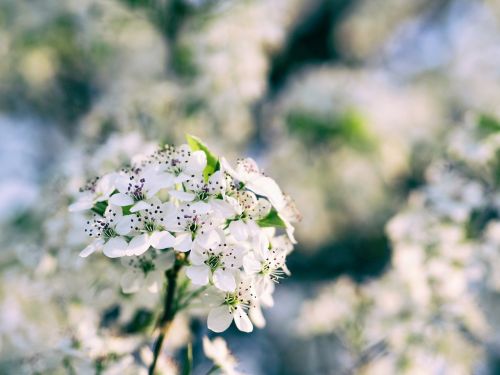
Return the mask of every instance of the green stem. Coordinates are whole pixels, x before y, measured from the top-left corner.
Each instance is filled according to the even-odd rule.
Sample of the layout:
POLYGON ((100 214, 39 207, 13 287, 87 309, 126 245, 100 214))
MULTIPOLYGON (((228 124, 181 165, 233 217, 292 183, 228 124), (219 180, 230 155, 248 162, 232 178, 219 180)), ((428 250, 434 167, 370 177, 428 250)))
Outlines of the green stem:
POLYGON ((207 374, 205 375, 210 375, 216 373, 216 372, 219 368, 219 366, 215 365, 207 372, 207 374))
POLYGON ((164 340, 169 330, 177 312, 174 305, 174 299, 176 292, 177 282, 177 278, 179 271, 182 267, 182 263, 177 262, 172 269, 166 271, 167 287, 164 303, 164 310, 159 322, 159 335, 154 344, 153 351, 153 360, 149 368, 148 375, 154 375, 154 373, 159 355, 160 355, 164 340))

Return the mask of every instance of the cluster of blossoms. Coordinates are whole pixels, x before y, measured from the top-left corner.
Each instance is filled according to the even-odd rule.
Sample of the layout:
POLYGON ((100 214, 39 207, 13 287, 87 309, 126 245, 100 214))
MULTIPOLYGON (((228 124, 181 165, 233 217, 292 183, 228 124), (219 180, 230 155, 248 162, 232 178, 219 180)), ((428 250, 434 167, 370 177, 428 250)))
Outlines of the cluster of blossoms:
POLYGON ((496 342, 498 301, 497 295, 499 288, 498 276, 500 232, 500 200, 498 175, 500 138, 500 123, 493 118, 482 116, 471 119, 450 133, 448 149, 433 161, 426 171, 424 185, 411 193, 408 202, 387 224, 386 230, 393 248, 392 267, 381 279, 365 284, 357 285, 348 279, 342 279, 324 288, 317 298, 305 304, 299 319, 302 323, 300 333, 306 336, 333 333, 340 336, 352 359, 346 367, 373 373, 458 373, 470 373, 480 366, 485 347, 496 342), (324 311, 329 305, 335 313, 325 316, 324 311))
POLYGON ((143 158, 135 158, 131 166, 118 172, 110 173, 92 181, 82 189, 79 197, 70 207, 71 211, 87 210, 88 216, 84 231, 92 240, 80 254, 83 258, 99 250, 109 258, 120 258, 126 269, 121 278, 122 290, 127 293, 133 293, 145 287, 153 293, 161 289, 164 272, 174 267, 185 268, 185 274, 193 285, 203 289, 204 295, 209 298, 211 309, 208 315, 208 327, 215 332, 225 331, 233 321, 241 331, 251 332, 254 325, 264 324, 260 308, 272 305, 274 285, 282 276, 289 273, 284 261, 295 243, 292 222, 298 218, 298 213, 290 198, 282 193, 275 181, 263 174, 252 159, 239 160, 234 170, 224 158, 217 158, 195 137, 188 136, 188 144, 178 147, 166 146, 143 158))

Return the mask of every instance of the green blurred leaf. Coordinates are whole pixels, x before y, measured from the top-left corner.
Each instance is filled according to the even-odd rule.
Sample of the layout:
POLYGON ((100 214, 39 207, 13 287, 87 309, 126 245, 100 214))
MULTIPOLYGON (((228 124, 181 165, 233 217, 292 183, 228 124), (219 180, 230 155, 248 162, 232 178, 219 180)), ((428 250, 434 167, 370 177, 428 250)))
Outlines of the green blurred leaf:
POLYGON ((326 115, 314 113, 306 110, 299 110, 295 109, 290 112, 286 118, 286 122, 290 132, 302 138, 307 142, 317 144, 335 140, 363 151, 368 151, 372 150, 375 144, 375 140, 368 130, 366 125, 366 121, 359 111, 353 110, 348 110, 340 114, 334 114, 326 115))
POLYGON ((286 226, 282 219, 280 217, 275 209, 273 208, 266 217, 261 219, 257 221, 257 224, 261 227, 272 227, 285 228, 286 226))
POLYGON ((207 164, 203 172, 205 180, 208 180, 209 176, 219 169, 219 161, 217 156, 209 150, 209 148, 198 138, 192 135, 186 134, 186 140, 192 151, 196 151, 200 150, 204 152, 206 155, 207 160, 207 164))
POLYGON ((500 131, 500 121, 496 118, 488 114, 480 114, 479 116, 478 123, 478 127, 479 131, 482 136, 488 136, 492 134, 500 131))

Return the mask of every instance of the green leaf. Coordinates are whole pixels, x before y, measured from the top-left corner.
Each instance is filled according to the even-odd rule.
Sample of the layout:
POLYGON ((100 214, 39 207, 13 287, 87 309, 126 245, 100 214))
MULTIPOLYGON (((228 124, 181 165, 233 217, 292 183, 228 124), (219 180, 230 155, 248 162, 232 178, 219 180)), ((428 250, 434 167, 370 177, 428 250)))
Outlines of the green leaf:
POLYGON ((130 210, 133 205, 128 205, 130 206, 122 206, 122 213, 123 215, 127 215, 131 214, 130 210))
POLYGON ((200 150, 203 151, 206 155, 207 160, 207 164, 203 172, 204 177, 206 181, 215 171, 220 169, 219 161, 218 157, 210 151, 208 147, 198 138, 192 135, 186 134, 186 140, 192 151, 196 151, 200 150))
POLYGON ((500 132, 500 121, 494 117, 490 115, 486 114, 481 114, 479 115, 478 124, 478 128, 480 133, 484 136, 488 136, 494 133, 500 132))
POLYGON ((272 227, 285 228, 286 226, 282 219, 280 217, 275 209, 273 208, 266 217, 263 218, 257 221, 257 224, 261 227, 272 227))
POLYGON ((101 216, 104 216, 104 214, 108 205, 107 201, 101 201, 103 202, 98 202, 93 206, 91 210, 101 216))

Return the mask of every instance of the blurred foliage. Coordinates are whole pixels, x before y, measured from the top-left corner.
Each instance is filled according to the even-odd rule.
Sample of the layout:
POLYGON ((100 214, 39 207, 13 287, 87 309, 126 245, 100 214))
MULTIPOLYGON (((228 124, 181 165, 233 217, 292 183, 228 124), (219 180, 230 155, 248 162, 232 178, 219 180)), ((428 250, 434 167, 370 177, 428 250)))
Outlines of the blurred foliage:
POLYGON ((363 118, 362 114, 354 110, 349 110, 343 113, 333 115, 329 117, 323 116, 313 113, 309 113, 297 110, 291 112, 287 117, 287 123, 289 128, 292 133, 311 145, 315 145, 335 140, 337 144, 349 146, 362 151, 372 151, 375 146, 375 141, 368 131, 366 122, 363 118))

